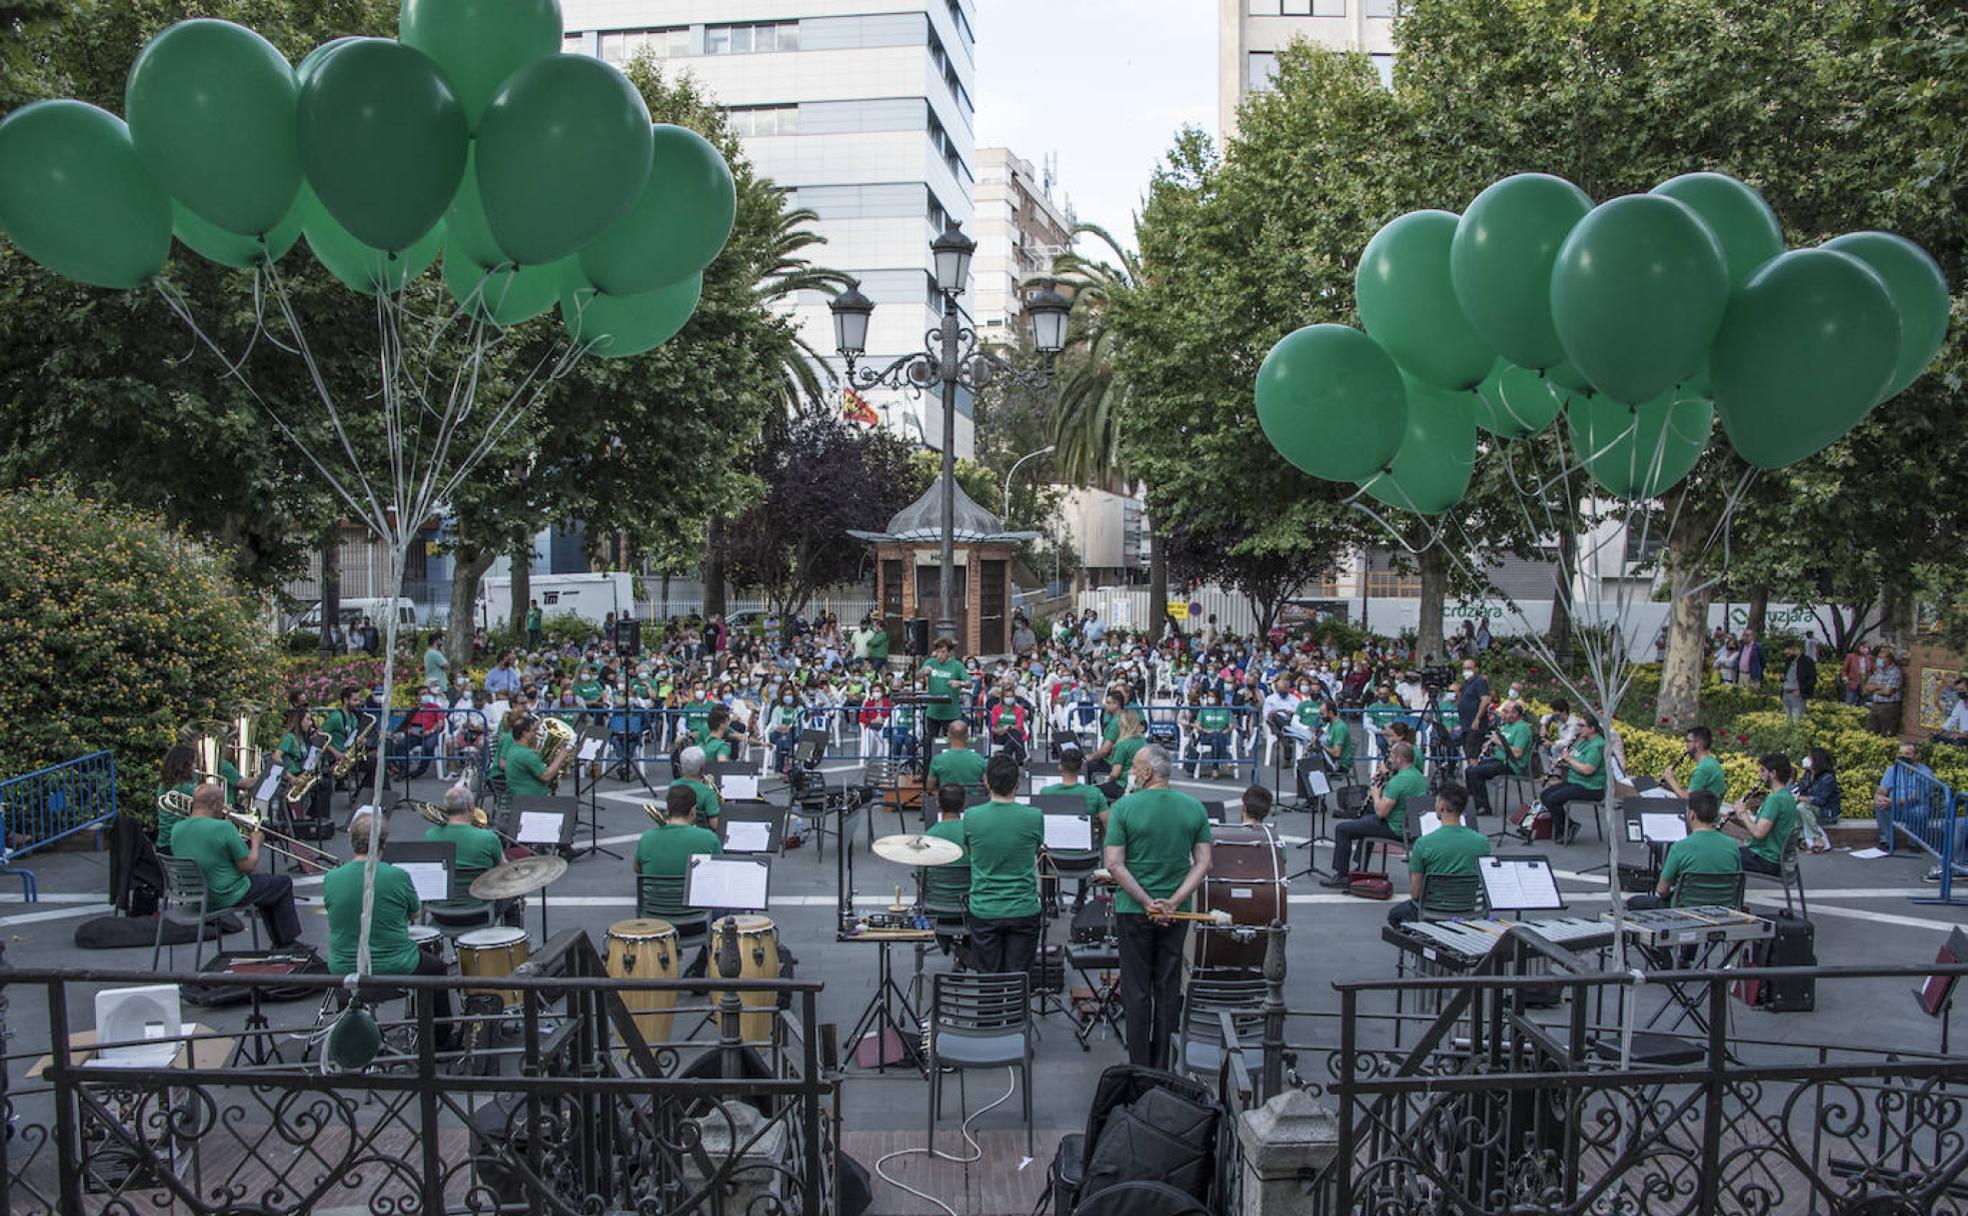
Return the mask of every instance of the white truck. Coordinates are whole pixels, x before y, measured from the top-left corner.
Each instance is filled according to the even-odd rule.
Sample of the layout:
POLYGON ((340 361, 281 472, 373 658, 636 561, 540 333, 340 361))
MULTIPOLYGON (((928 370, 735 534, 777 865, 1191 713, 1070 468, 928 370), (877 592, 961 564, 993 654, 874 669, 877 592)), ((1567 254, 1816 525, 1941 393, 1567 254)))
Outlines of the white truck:
MULTIPOLYGON (((625 572, 548 575, 534 574, 530 579, 530 598, 538 602, 545 617, 572 613, 599 626, 611 611, 618 619, 637 615, 636 575, 625 572)), ((504 575, 484 577, 474 609, 474 618, 480 626, 490 629, 505 628, 511 605, 511 577, 504 575)))

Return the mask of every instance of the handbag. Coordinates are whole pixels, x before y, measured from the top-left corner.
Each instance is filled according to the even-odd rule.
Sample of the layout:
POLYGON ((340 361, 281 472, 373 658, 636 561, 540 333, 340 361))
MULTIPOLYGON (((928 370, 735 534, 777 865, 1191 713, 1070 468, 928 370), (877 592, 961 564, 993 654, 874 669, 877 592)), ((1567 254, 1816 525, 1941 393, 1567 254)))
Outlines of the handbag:
POLYGON ((1521 840, 1528 842, 1553 839, 1553 824, 1549 811, 1540 804, 1525 804, 1510 815, 1510 823, 1521 840))
POLYGON ((1352 871, 1347 874, 1347 894, 1360 898, 1386 901, 1391 899, 1393 887, 1390 875, 1376 871, 1352 871))

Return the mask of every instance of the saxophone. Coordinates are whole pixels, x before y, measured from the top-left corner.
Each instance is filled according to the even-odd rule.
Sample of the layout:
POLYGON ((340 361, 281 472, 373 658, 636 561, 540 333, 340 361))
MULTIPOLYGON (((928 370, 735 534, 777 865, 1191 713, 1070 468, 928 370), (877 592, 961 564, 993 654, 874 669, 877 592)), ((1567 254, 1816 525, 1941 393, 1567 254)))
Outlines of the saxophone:
MULTIPOLYGON (((317 763, 315 767, 306 767, 288 782, 283 798, 288 806, 290 816, 307 802, 322 776, 317 763)), ((307 741, 311 748, 324 747, 328 736, 318 731, 311 734, 307 741)))
POLYGON ((375 726, 375 718, 371 716, 364 716, 360 727, 343 755, 332 767, 332 775, 338 781, 342 780, 358 767, 367 757, 368 746, 367 741, 375 726))

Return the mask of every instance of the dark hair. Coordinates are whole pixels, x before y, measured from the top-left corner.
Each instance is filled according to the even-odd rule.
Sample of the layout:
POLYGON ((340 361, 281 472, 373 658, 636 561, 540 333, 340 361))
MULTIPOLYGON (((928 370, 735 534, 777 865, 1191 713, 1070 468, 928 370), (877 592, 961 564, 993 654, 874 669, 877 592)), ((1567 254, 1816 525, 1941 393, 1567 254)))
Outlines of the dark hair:
POLYGON ((1403 742, 1413 742, 1415 734, 1412 724, 1401 720, 1395 720, 1388 723, 1385 728, 1386 733, 1403 742))
POLYGON ((1713 738, 1711 730, 1707 727, 1702 725, 1696 725, 1688 728, 1686 735, 1694 740, 1702 749, 1707 750, 1711 749, 1713 744, 1713 738))
POLYGON ((1696 790, 1690 792, 1687 800, 1689 811, 1697 821, 1705 824, 1712 825, 1719 821, 1720 803, 1715 794, 1708 790, 1696 790))
POLYGON ((340 698, 345 700, 348 696, 366 691, 361 684, 343 684, 340 690, 340 698))
POLYGON ((508 728, 509 737, 516 741, 522 738, 538 724, 536 719, 532 714, 522 713, 513 717, 508 728))
POLYGON ((1260 784, 1252 784, 1242 793, 1242 807, 1246 816, 1251 819, 1261 821, 1265 819, 1272 809, 1274 798, 1272 791, 1260 784))
POLYGON ((1058 761, 1058 766, 1062 774, 1072 774, 1077 775, 1082 772, 1084 764, 1084 755, 1078 747, 1067 747, 1061 751, 1058 761))
POLYGON ((1010 796, 1015 792, 1020 774, 1020 765, 1007 752, 999 751, 988 760, 985 776, 986 787, 993 795, 1001 797, 1010 796))
POLYGON ((690 788, 679 783, 670 786, 667 791, 665 805, 667 816, 672 819, 691 818, 695 815, 697 800, 696 792, 690 788))
POLYGON ((1821 746, 1814 746, 1807 752, 1806 757, 1810 762, 1813 773, 1817 775, 1834 774, 1835 766, 1834 759, 1828 749, 1821 746))
POLYGON ((729 709, 720 705, 707 712, 706 719, 708 728, 715 733, 732 718, 729 709))
POLYGON ((1552 712, 1556 714, 1567 714, 1569 707, 1566 701, 1560 698, 1553 698, 1550 703, 1552 712))
POLYGON ((1759 758, 1759 765, 1773 774, 1780 783, 1787 784, 1792 780, 1793 770, 1791 762, 1784 753, 1774 752, 1759 758))
POLYGON ((1446 785, 1437 791, 1436 800, 1438 814, 1445 813, 1460 816, 1464 811, 1468 797, 1467 789, 1460 785, 1446 785))
POLYGON ((937 804, 940 812, 947 815, 960 815, 964 809, 967 801, 965 787, 957 784, 947 784, 939 787, 937 795, 937 804))
POLYGON ((195 779, 196 750, 189 744, 178 744, 168 750, 163 761, 163 785, 171 787, 191 781, 195 779))

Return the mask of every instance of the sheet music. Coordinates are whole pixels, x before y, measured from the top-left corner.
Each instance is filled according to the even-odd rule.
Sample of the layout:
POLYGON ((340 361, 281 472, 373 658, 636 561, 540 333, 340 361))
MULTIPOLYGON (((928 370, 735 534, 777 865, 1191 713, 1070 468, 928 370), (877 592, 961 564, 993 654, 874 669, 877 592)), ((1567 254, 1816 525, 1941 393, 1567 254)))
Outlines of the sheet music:
POLYGON ((303 770, 310 773, 318 772, 323 749, 317 746, 310 748, 303 764, 303 770))
POLYGON ((734 821, 724 824, 726 834, 725 847, 727 851, 741 853, 765 853, 771 851, 771 832, 769 823, 753 821, 734 821))
POLYGON ((1563 905, 1554 877, 1548 863, 1538 860, 1490 859, 1480 862, 1479 869, 1491 911, 1546 910, 1562 909, 1563 905))
POLYGON ((1678 797, 1672 790, 1662 786, 1656 786, 1641 792, 1639 796, 1644 798, 1665 799, 1674 799, 1678 797))
POLYGON ((598 759, 605 745, 605 740, 593 737, 589 737, 582 741, 578 755, 578 760, 584 762, 590 762, 598 759))
POLYGON ((253 796, 256 802, 265 803, 270 803, 274 798, 284 771, 282 767, 276 764, 268 772, 253 796))
POLYGON ((1641 817, 1643 835, 1647 841, 1654 843, 1671 843, 1687 837, 1686 821, 1682 815, 1662 812, 1642 812, 1641 817))
POLYGON ((693 857, 686 881, 686 905, 697 908, 748 910, 767 908, 768 867, 760 862, 745 860, 727 860, 700 854, 693 857))
POLYGON ((734 801, 756 800, 759 796, 759 776, 755 774, 728 774, 719 779, 719 791, 722 798, 734 801))
POLYGON ((1307 787, 1314 796, 1323 797, 1330 793, 1330 784, 1325 772, 1315 768, 1307 771, 1306 776, 1307 787))
POLYGON ((564 816, 557 812, 522 811, 515 840, 523 844, 559 844, 564 816))
POLYGON ((1425 836, 1437 830, 1441 825, 1439 817, 1435 812, 1426 812, 1419 818, 1420 834, 1425 836))
POLYGON ((1086 851, 1092 848, 1091 820, 1085 816, 1043 815, 1045 847, 1050 850, 1067 851, 1086 851))
POLYGON ((420 902, 444 901, 450 897, 450 877, 446 866, 441 862, 406 862, 391 862, 409 876, 420 902))

